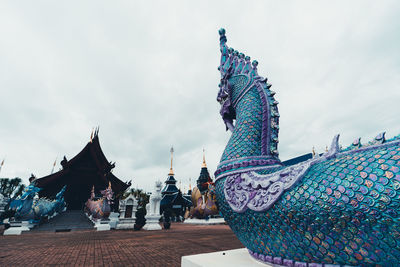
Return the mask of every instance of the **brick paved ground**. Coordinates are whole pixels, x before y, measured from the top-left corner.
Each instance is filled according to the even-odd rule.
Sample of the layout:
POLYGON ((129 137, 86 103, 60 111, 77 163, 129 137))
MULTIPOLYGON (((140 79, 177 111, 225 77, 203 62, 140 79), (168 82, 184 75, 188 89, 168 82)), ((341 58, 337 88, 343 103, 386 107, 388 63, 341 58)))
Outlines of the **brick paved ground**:
POLYGON ((70 232, 41 232, 29 233, 18 236, 0 236, 0 266, 30 266, 49 265, 56 266, 60 265, 93 266, 180 266, 181 256, 239 248, 243 247, 227 225, 212 225, 208 226, 194 225, 187 225, 180 223, 174 223, 170 230, 152 231, 144 231, 116 230, 100 232, 89 230, 70 232))

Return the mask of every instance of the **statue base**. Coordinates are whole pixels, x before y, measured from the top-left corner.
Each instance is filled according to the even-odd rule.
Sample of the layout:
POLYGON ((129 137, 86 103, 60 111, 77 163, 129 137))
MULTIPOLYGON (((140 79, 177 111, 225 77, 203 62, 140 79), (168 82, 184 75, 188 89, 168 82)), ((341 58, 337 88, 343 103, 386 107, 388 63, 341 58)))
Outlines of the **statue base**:
POLYGON ((146 223, 143 227, 144 230, 160 230, 162 229, 159 223, 159 219, 162 217, 159 215, 152 214, 152 215, 145 215, 146 223))
POLYGON ((211 218, 207 220, 205 219, 201 219, 193 218, 191 219, 189 218, 184 221, 185 225, 186 224, 207 225, 212 225, 221 224, 225 224, 225 220, 222 218, 211 218))
POLYGON ((108 220, 101 220, 94 225, 96 226, 94 226, 97 230, 98 231, 107 231, 111 229, 110 224, 109 225, 110 221, 110 220, 106 219, 108 220))
POLYGON ((29 231, 30 229, 28 226, 29 225, 30 225, 28 221, 10 221, 10 228, 4 231, 3 235, 22 235, 20 234, 24 231, 29 231))
POLYGON ((135 218, 120 218, 118 224, 116 225, 116 229, 133 229, 134 227, 135 222, 135 218))
POLYGON ((250 255, 246 247, 241 249, 236 249, 224 251, 208 253, 192 255, 190 256, 183 256, 181 259, 181 267, 213 267, 217 266, 226 267, 232 267, 247 266, 252 267, 271 266, 279 266, 277 265, 268 265, 255 260, 250 255))
POLYGON ((109 221, 110 227, 112 229, 116 229, 117 226, 119 222, 119 213, 115 212, 111 212, 109 216, 110 223, 109 221))

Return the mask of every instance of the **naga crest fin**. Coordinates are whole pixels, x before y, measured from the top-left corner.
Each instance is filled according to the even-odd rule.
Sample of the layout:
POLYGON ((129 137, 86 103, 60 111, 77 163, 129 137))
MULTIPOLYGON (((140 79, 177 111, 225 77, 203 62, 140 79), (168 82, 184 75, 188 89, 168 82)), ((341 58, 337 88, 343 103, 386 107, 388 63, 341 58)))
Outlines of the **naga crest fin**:
POLYGON ((339 151, 340 149, 339 144, 338 140, 339 141, 340 134, 336 134, 333 139, 329 150, 324 156, 325 158, 329 159, 334 157, 339 151))
POLYGON ((255 60, 250 64, 250 57, 245 55, 245 54, 233 49, 234 48, 229 48, 226 44, 227 40, 226 36, 226 32, 224 28, 219 29, 220 41, 220 48, 221 56, 220 65, 218 68, 221 74, 221 78, 227 77, 232 74, 245 74, 250 73, 254 76, 258 76, 257 69, 258 62, 255 60))

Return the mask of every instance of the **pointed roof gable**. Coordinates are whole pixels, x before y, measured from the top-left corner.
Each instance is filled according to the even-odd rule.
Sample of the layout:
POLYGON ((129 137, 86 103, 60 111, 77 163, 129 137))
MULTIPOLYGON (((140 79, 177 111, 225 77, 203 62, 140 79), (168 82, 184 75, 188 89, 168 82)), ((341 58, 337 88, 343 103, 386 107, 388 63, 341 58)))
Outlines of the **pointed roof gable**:
MULTIPOLYGON (((98 135, 96 134, 90 142, 74 157, 69 161, 65 158, 61 161, 62 169, 54 174, 51 174, 35 180, 36 186, 42 188, 42 192, 38 193, 42 196, 51 197, 57 193, 62 187, 67 184, 67 191, 76 190, 76 194, 83 194, 79 197, 82 201, 87 190, 89 190, 86 199, 89 198, 90 190, 94 184, 96 191, 102 190, 108 186, 108 182, 111 182, 111 186, 115 196, 127 189, 130 185, 130 183, 125 183, 115 176, 111 171, 115 167, 115 163, 109 162, 105 156, 100 146, 98 135)), ((68 203, 68 193, 66 191, 66 200, 68 203)))

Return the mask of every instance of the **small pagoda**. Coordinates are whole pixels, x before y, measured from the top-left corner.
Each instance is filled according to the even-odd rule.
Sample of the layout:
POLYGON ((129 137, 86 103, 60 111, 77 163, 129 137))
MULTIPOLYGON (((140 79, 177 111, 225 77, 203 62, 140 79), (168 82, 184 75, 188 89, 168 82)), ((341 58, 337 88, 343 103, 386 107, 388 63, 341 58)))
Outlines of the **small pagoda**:
POLYGON ((90 196, 92 188, 94 187, 94 192, 96 196, 100 195, 100 191, 108 187, 110 181, 112 190, 117 199, 130 185, 130 182, 126 183, 122 181, 112 173, 115 163, 109 162, 105 156, 100 146, 98 134, 98 128, 92 135, 89 143, 85 146, 81 152, 68 161, 65 155, 61 163, 62 169, 57 172, 41 178, 36 179, 33 181, 38 187, 43 189, 39 192, 39 197, 45 197, 53 199, 63 186, 67 185, 64 197, 68 210, 83 210, 84 205, 90 196))
POLYGON ((197 180, 197 187, 200 191, 201 194, 204 194, 208 189, 208 185, 213 182, 210 176, 205 159, 205 151, 203 148, 203 160, 199 177, 197 180))
POLYGON ((160 211, 161 215, 165 210, 170 210, 176 219, 179 220, 180 215, 183 218, 186 208, 192 205, 191 201, 183 197, 182 192, 177 188, 176 183, 176 179, 174 178, 173 163, 173 153, 174 151, 172 147, 170 151, 171 153, 171 165, 170 170, 168 174, 168 178, 166 179, 164 188, 162 190, 162 199, 160 205, 160 211))
POLYGON ((193 189, 191 193, 191 198, 193 205, 192 209, 190 210, 190 214, 191 218, 195 218, 200 219, 208 218, 210 216, 214 216, 218 214, 218 208, 216 204, 215 185, 211 178, 206 164, 205 157, 205 152, 203 148, 203 160, 199 177, 197 180, 197 185, 193 189))

